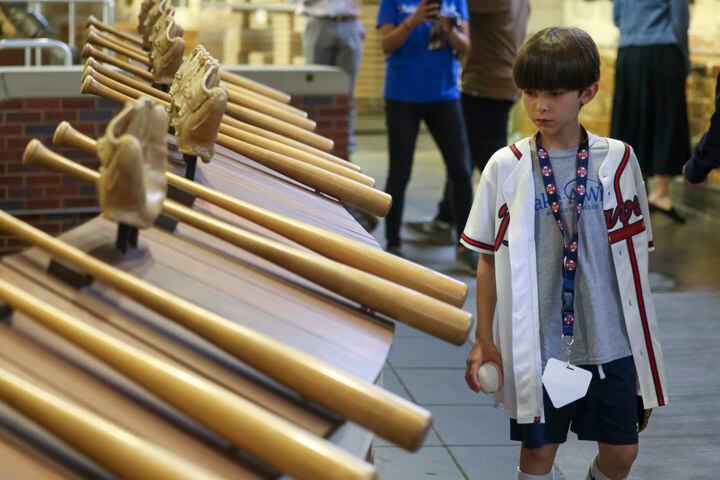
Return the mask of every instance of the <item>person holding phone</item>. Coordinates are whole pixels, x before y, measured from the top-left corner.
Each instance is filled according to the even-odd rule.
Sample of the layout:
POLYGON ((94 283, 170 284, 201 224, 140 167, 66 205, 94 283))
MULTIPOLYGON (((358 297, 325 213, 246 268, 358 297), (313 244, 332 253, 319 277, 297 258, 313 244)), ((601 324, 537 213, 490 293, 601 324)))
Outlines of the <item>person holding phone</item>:
MULTIPOLYGON (((521 94, 512 77, 512 67, 519 51, 525 40, 530 10, 529 0, 468 0, 470 48, 463 60, 461 79, 461 101, 472 161, 472 167, 481 172, 494 152, 508 144, 508 124, 511 108, 521 94)), ((442 198, 438 205, 437 214, 432 218, 406 222, 404 226, 428 243, 444 245, 453 243, 453 226, 455 222, 450 207, 451 193, 446 182, 442 198)))
MULTIPOLYGON (((469 152, 460 102, 458 85, 459 63, 456 55, 465 55, 469 48, 467 3, 463 0, 381 0, 377 22, 383 50, 387 57, 384 92, 389 149, 389 168, 385 191, 393 196, 393 204, 386 220, 386 250, 402 255, 400 234, 405 192, 411 173, 415 146, 421 121, 425 122, 442 155, 452 190, 452 207, 457 223, 458 238, 464 228, 472 201, 469 152), (435 23, 442 33, 431 45, 430 33, 435 23)), ((477 255, 458 245, 455 259, 473 270, 477 264, 477 255)))

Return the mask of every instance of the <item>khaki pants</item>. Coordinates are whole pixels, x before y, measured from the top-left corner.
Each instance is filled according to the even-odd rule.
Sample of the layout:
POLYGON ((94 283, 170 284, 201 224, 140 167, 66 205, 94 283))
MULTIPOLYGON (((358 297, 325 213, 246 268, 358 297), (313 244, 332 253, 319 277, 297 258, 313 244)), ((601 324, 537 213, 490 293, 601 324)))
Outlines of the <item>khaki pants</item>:
POLYGON ((307 64, 315 64, 337 66, 348 74, 350 82, 350 91, 348 92, 350 104, 349 127, 349 140, 348 151, 352 152, 355 148, 355 137, 354 133, 355 115, 353 92, 363 50, 364 32, 363 26, 359 19, 351 19, 344 21, 337 21, 327 18, 309 17, 306 26, 303 41, 304 56, 307 64))

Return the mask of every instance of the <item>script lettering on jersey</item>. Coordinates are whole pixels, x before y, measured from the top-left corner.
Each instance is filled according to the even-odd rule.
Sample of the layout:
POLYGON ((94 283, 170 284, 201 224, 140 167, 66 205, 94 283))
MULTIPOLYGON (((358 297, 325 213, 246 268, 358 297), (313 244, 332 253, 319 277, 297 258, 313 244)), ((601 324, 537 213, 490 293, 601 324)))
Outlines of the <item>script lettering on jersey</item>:
POLYGON ((614 209, 610 209, 604 210, 606 225, 608 229, 612 229, 617 224, 618 220, 623 224, 628 223, 632 215, 641 216, 641 210, 637 195, 631 200, 627 200, 622 203, 617 205, 614 209))
POLYGON ((507 204, 503 204, 498 211, 498 218, 502 220, 506 217, 509 217, 509 210, 507 204))
POLYGON ((505 237, 510 220, 510 216, 509 211, 507 204, 503 204, 500 208, 498 212, 498 217, 501 221, 498 230, 495 241, 495 250, 499 249, 501 245, 509 246, 506 239, 505 241, 505 237))

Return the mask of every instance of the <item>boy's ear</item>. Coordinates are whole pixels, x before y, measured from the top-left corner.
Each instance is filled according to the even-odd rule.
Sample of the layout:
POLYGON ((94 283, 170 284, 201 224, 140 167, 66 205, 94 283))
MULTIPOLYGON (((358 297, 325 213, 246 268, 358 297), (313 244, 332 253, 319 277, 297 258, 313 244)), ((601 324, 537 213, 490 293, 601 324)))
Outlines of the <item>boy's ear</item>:
POLYGON ((585 105, 594 99, 598 91, 599 87, 599 82, 595 82, 580 92, 580 97, 581 105, 585 105))

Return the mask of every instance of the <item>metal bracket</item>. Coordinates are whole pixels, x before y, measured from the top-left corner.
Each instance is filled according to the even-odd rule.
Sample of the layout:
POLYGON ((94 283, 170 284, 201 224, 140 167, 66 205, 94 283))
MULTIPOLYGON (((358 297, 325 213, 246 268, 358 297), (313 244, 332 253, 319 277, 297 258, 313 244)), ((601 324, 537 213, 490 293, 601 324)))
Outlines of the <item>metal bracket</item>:
POLYGON ((68 284, 77 288, 82 288, 91 285, 94 281, 93 277, 86 272, 61 260, 52 259, 47 269, 48 273, 63 281, 68 284))
POLYGON ((122 223, 118 223, 116 242, 116 248, 123 253, 127 252, 128 248, 137 248, 139 232, 137 228, 122 223))
POLYGON ((12 307, 1 299, 0 300, 0 323, 3 323, 9 326, 11 325, 11 315, 13 311, 12 307))
POLYGON ((197 168, 197 161, 198 157, 194 155, 183 154, 183 160, 185 161, 186 165, 185 178, 189 180, 194 181, 197 168))
POLYGON ((176 230, 178 222, 177 219, 161 213, 155 221, 154 226, 165 230, 172 233, 176 230))

